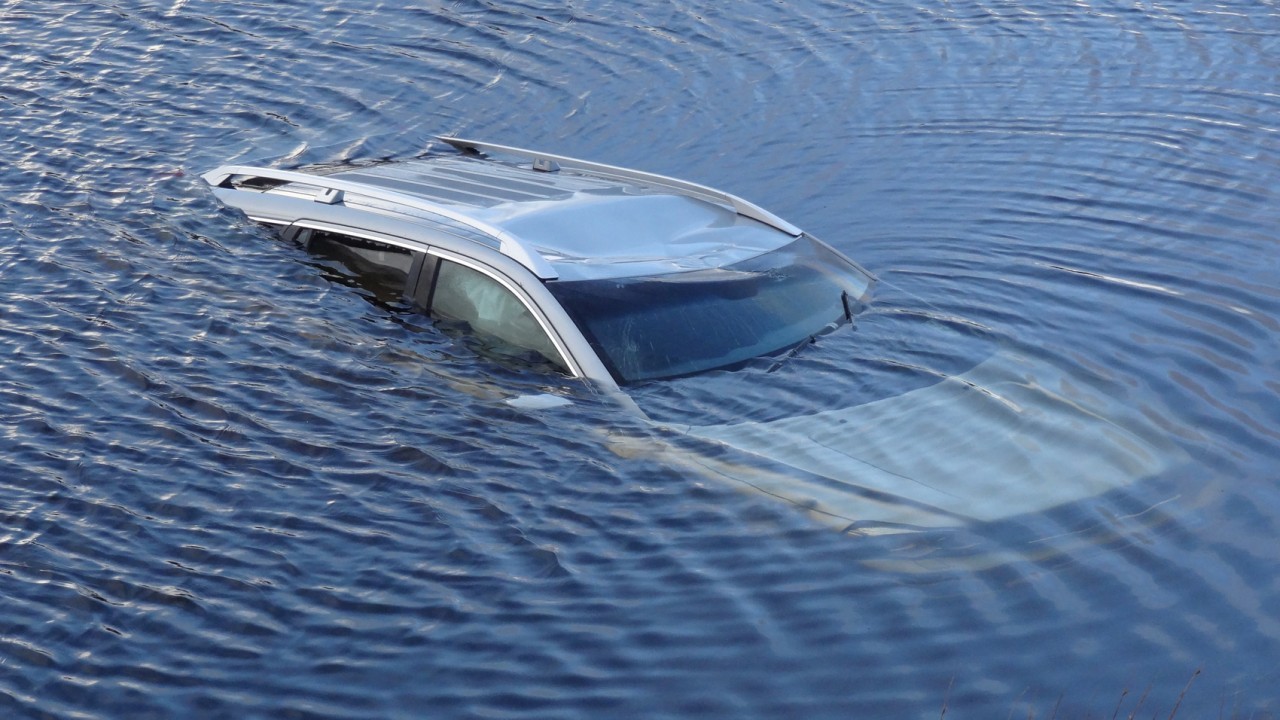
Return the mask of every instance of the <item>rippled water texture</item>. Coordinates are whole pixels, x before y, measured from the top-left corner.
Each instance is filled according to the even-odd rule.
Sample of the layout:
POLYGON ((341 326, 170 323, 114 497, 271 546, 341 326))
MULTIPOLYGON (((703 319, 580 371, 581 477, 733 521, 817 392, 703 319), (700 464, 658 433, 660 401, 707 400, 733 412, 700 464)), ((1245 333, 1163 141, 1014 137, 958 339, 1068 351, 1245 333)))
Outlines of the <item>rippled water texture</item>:
MULTIPOLYGON (((938 718, 1171 716, 1269 718, 1280 712, 1280 372, 1277 319, 1280 302, 1280 7, 1275 3, 1027 2, 511 2, 385 3, 0 0, 0 715, 8 717, 552 717, 938 718), (849 393, 868 401, 977 365, 992 352, 1078 380, 1082 398, 1100 399, 1149 429, 1177 462, 1102 495, 1035 512, 905 535, 841 534, 789 504, 745 490, 740 455, 650 429, 583 387, 485 364, 423 320, 330 278, 313 260, 217 204, 195 174, 231 160, 306 161, 418 153, 435 133, 453 133, 688 177, 756 200, 854 256, 882 280, 856 330, 818 345, 797 366, 848 367, 849 393), (546 391, 571 397, 570 407, 524 412, 502 402, 512 395, 546 391)), ((794 371, 794 384, 744 389, 734 374, 643 389, 646 403, 709 417, 763 420, 768 408, 829 406, 829 390, 794 371)), ((971 464, 988 446, 979 422, 961 453, 971 464)))

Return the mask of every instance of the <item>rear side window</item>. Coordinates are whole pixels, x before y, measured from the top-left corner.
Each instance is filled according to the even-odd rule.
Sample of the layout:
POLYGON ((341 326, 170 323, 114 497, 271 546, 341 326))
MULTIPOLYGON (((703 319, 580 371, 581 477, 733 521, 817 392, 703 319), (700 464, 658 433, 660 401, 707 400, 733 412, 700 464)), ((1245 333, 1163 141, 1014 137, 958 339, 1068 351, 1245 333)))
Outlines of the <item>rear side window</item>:
POLYGON ((399 299, 405 291, 409 274, 413 265, 414 253, 408 249, 372 240, 321 230, 313 230, 307 242, 307 248, 318 256, 335 261, 351 273, 361 286, 370 290, 381 299, 392 301, 399 299))
POLYGON ((440 260, 430 303, 430 314, 475 337, 478 342, 477 352, 496 359, 551 364, 561 372, 567 372, 566 365, 549 337, 520 298, 493 278, 469 267, 447 260, 440 260))

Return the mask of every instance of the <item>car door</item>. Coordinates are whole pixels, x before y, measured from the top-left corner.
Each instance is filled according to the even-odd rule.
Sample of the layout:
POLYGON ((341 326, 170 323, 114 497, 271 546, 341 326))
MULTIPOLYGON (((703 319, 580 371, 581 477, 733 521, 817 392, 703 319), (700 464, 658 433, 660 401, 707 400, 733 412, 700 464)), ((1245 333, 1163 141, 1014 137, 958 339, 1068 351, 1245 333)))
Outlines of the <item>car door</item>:
MULTIPOLYGON (((438 328, 455 337, 483 357, 509 366, 583 377, 599 377, 603 372, 593 354, 586 359, 597 372, 585 373, 581 360, 568 350, 571 346, 588 347, 557 303, 546 292, 548 307, 538 306, 529 293, 543 289, 539 283, 525 289, 509 275, 520 268, 502 270, 452 249, 430 246, 418 242, 311 221, 299 221, 282 231, 313 253, 340 266, 342 274, 333 279, 363 288, 384 302, 405 301, 435 320, 438 328), (553 317, 566 325, 558 333, 553 317)), ((499 262, 512 262, 503 256, 499 262)))
POLYGON ((433 318, 447 332, 468 338, 468 345, 485 357, 507 364, 524 365, 546 365, 560 373, 573 374, 563 353, 552 338, 549 325, 501 274, 477 262, 454 256, 446 257, 433 251, 422 261, 420 273, 409 294, 414 305, 433 318))

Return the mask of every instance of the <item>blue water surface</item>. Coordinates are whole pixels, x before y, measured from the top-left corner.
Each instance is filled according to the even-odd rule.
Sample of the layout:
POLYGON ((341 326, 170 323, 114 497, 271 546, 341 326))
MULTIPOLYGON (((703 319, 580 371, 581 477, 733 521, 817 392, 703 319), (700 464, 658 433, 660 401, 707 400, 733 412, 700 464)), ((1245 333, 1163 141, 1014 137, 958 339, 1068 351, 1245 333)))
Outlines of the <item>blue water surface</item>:
MULTIPOLYGON (((1273 1, 1190 3, 1025 0, 668 2, 252 2, 3 0, 0 20, 0 717, 581 718, 616 717, 744 718, 1273 717, 1280 713, 1280 256, 1280 6, 1273 1), (583 386, 487 363, 423 319, 347 284, 216 201, 197 173, 231 161, 299 162, 414 155, 444 132, 682 176, 752 198, 853 256, 881 279, 858 329, 804 361, 848 366, 865 400, 980 360, 986 346, 1006 348, 1081 378, 1158 429, 1184 461, 1104 497, 986 523, 916 533, 862 536, 838 533, 798 509, 677 459, 660 433, 583 386), (506 397, 544 392, 569 396, 572 405, 533 413, 508 406, 506 397)), ((728 399, 693 380, 646 390, 655 404, 752 421, 766 407, 824 407, 828 389, 793 371, 795 384, 728 399)))

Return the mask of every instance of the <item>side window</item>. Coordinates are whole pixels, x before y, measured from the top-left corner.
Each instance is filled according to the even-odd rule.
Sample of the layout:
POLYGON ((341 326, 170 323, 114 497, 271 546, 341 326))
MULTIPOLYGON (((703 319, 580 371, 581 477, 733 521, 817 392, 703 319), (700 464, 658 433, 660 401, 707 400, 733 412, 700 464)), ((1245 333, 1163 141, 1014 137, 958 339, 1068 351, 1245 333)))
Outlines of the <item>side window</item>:
POLYGON ((561 372, 567 372, 564 362, 548 336, 521 300, 496 280, 478 271, 443 258, 439 263, 430 303, 430 313, 433 317, 462 325, 480 341, 477 351, 500 360, 520 360, 551 363, 561 372))
POLYGON ((313 230, 307 242, 307 249, 324 258, 336 261, 348 270, 361 287, 365 287, 381 299, 389 301, 396 301, 404 294, 415 253, 405 248, 362 238, 327 231, 313 230))

